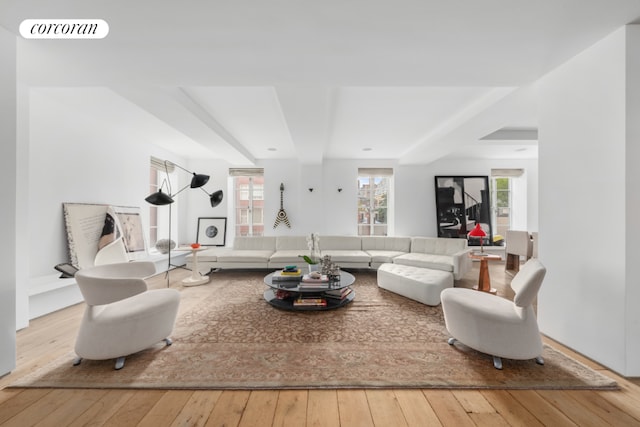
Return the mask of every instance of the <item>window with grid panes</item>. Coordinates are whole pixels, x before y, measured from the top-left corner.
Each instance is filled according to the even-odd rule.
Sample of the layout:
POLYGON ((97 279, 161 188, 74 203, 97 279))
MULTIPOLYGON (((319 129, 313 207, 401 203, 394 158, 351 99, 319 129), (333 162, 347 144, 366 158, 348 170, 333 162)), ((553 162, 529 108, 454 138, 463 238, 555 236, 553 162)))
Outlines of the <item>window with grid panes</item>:
POLYGON ((358 174, 358 190, 357 195, 358 211, 357 216, 358 235, 377 235, 384 236, 388 234, 388 224, 389 202, 391 187, 390 183, 393 175, 393 169, 379 168, 377 169, 359 169, 358 174))

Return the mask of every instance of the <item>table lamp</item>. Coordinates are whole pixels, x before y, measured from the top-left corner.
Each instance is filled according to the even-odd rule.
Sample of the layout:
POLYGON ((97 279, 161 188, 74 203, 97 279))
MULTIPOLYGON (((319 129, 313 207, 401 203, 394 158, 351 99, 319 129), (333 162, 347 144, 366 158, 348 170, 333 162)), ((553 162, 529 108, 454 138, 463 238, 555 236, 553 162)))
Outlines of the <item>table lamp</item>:
POLYGON ((483 253, 483 243, 484 237, 488 236, 487 235, 486 232, 482 229, 480 223, 476 223, 476 224, 475 228, 470 231, 468 235, 470 237, 480 238, 481 253, 483 253))

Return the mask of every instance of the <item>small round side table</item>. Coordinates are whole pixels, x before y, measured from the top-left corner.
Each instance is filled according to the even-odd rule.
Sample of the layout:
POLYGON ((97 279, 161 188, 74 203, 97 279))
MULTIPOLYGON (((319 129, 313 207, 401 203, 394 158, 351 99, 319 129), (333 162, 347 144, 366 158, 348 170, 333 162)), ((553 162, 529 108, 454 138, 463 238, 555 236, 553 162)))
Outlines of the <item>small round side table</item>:
POLYGON ((472 288, 479 291, 487 292, 493 294, 497 294, 497 289, 491 287, 488 265, 488 261, 497 261, 503 258, 499 255, 484 253, 472 253, 468 254, 470 258, 480 261, 480 269, 478 285, 472 288))
POLYGON ((192 268, 192 272, 191 276, 186 278, 182 280, 182 285, 186 287, 203 285, 209 283, 210 277, 205 275, 201 275, 198 271, 197 253, 208 248, 204 248, 200 247, 198 248, 187 248, 192 251, 193 261, 192 268))

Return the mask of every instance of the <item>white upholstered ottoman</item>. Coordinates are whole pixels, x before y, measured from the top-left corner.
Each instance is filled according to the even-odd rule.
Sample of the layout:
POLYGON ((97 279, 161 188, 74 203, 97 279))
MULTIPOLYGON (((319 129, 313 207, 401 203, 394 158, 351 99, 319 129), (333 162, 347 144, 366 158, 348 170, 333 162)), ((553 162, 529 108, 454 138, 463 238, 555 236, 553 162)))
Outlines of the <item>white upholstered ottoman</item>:
POLYGON ((385 263, 378 268, 377 275, 377 280, 378 286, 387 290, 428 305, 435 306, 441 303, 440 294, 444 289, 453 287, 454 281, 453 274, 450 272, 390 263, 385 263))

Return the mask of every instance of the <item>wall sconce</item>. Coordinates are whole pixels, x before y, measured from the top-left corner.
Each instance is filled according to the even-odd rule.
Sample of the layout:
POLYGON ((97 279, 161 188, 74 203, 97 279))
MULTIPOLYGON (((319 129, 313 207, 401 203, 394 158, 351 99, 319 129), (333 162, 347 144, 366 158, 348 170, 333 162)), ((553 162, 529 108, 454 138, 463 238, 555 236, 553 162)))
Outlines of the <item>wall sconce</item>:
POLYGON ((337 191, 340 192, 342 191, 342 188, 338 188, 337 191))
POLYGON ((309 192, 313 192, 314 188, 310 187, 312 188, 308 188, 309 192))

